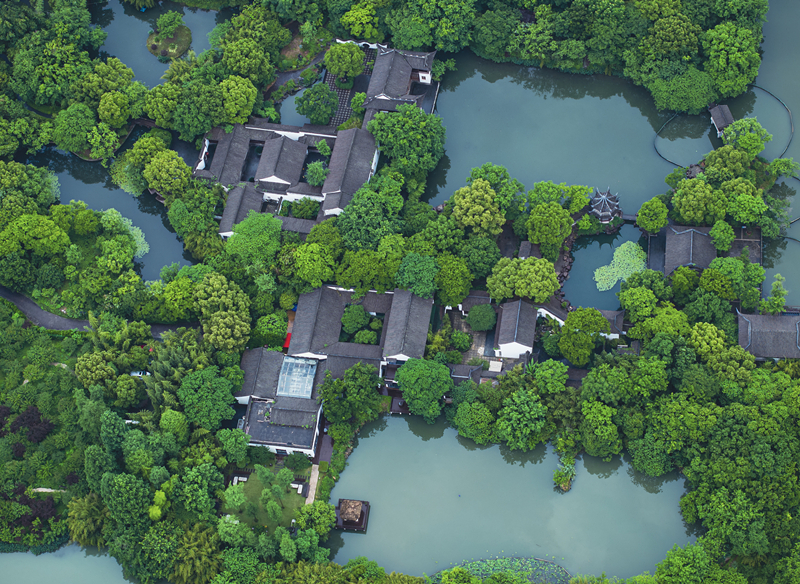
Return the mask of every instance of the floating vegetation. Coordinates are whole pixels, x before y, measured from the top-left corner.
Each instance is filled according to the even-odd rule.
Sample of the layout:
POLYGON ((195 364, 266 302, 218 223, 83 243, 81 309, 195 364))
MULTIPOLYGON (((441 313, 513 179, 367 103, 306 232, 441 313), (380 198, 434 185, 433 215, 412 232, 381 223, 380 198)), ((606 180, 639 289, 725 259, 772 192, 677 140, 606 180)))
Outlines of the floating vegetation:
POLYGON ((642 271, 646 268, 647 253, 637 243, 629 241, 622 244, 615 249, 612 261, 609 265, 599 267, 594 273, 594 277, 598 290, 603 291, 609 290, 613 288, 619 280, 625 280, 633 274, 642 271))
MULTIPOLYGON (((497 557, 496 558, 465 562, 457 566, 466 570, 473 575, 483 580, 496 573, 509 572, 524 575, 531 584, 569 584, 571 576, 564 568, 552 561, 536 558, 525 558, 497 557)), ((441 584, 441 571, 430 577, 432 584, 441 584)))

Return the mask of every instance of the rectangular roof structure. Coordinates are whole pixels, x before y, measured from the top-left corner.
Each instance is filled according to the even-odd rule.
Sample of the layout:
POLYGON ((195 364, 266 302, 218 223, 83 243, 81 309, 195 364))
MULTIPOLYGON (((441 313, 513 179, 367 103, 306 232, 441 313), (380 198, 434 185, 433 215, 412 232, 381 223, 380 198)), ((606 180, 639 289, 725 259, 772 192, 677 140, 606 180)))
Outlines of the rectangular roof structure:
POLYGON ((431 316, 433 300, 419 297, 407 290, 395 289, 390 313, 385 324, 385 340, 383 351, 383 358, 421 358, 424 353, 431 316))
POLYGON ((262 398, 272 398, 276 397, 279 379, 285 355, 281 352, 268 350, 262 347, 245 350, 241 362, 241 367, 244 372, 244 378, 242 389, 236 393, 236 397, 252 396, 262 398))
POLYGON ((279 398, 275 401, 257 399, 251 400, 246 413, 244 431, 251 436, 251 442, 273 445, 278 447, 283 446, 308 449, 313 446, 320 406, 311 400, 300 400, 314 406, 315 411, 291 409, 293 404, 281 404, 281 400, 286 400, 292 398, 279 398))
POLYGON ((372 134, 365 130, 358 128, 340 131, 330 157, 329 172, 323 185, 321 192, 326 198, 326 203, 328 195, 341 194, 337 206, 342 209, 348 204, 353 194, 365 184, 369 179, 373 170, 373 163, 377 149, 376 143, 372 134))
POLYGON ((665 264, 664 272, 668 277, 678 266, 694 266, 701 269, 706 269, 717 256, 717 252, 709 234, 711 227, 696 227, 668 225, 666 229, 665 264))
POLYGON ((500 305, 500 314, 495 333, 495 346, 499 346, 512 343, 517 343, 526 347, 533 347, 538 313, 536 307, 521 300, 506 302, 500 305))
MULTIPOLYGON (((347 290, 341 290, 328 286, 324 286, 299 296, 289 349, 289 355, 316 358, 330 356, 336 356, 354 359, 381 360, 381 345, 371 345, 339 342, 342 316, 347 303, 361 303, 366 311, 385 314, 393 309, 393 295, 368 292, 363 299, 352 300, 352 293, 347 290)), ((381 338, 387 337, 386 325, 381 338)))
POLYGON ((379 46, 377 52, 372 74, 368 88, 365 105, 375 101, 378 109, 387 109, 383 107, 391 100, 399 100, 418 97, 409 95, 413 71, 431 72, 436 51, 428 53, 402 50, 379 46))
POLYGON ((304 143, 290 139, 284 135, 265 141, 255 176, 255 180, 262 183, 267 182, 290 186, 296 185, 300 180, 304 163, 309 147, 304 143))
POLYGON ((712 118, 712 122, 717 130, 718 137, 720 137, 725 128, 733 123, 735 120, 728 106, 726 105, 715 105, 709 108, 709 112, 712 118))
POLYGON ((283 361, 280 373, 276 394, 278 396, 309 399, 312 393, 317 364, 317 360, 311 359, 302 359, 286 356, 283 361))
POLYGON ((232 188, 228 192, 225 207, 220 223, 219 232, 223 234, 231 233, 236 225, 245 219, 250 211, 260 212, 263 201, 263 195, 256 191, 252 183, 245 183, 244 186, 238 185, 232 188))
POLYGON ((800 315, 795 314, 771 315, 746 315, 738 312, 738 341, 741 347, 760 359, 800 358, 800 315))
POLYGON ((609 323, 610 327, 610 334, 620 335, 624 334, 624 324, 625 310, 612 311, 604 310, 598 310, 609 323))

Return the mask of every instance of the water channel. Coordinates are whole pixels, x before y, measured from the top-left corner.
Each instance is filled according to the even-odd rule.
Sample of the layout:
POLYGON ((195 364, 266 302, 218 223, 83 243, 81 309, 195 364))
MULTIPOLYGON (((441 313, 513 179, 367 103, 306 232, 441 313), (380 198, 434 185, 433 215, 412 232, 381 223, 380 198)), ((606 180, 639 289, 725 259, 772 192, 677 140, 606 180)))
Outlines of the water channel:
POLYGON ((560 493, 551 480, 559 459, 552 449, 541 445, 530 453, 513 452, 497 445, 482 447, 461 437, 441 419, 431 426, 418 417, 390 416, 367 425, 359 435, 358 444, 330 499, 349 498, 369 500, 371 508, 367 534, 335 532, 330 541, 338 564, 363 554, 387 569, 415 575, 430 574, 465 560, 498 556, 537 557, 556 561, 572 574, 605 572, 610 576, 629 577, 649 570, 651 574, 673 544, 684 545, 695 538, 680 516, 679 501, 685 482, 674 473, 655 479, 640 474, 617 456, 609 464, 585 455, 576 465, 577 478, 570 493, 560 493))

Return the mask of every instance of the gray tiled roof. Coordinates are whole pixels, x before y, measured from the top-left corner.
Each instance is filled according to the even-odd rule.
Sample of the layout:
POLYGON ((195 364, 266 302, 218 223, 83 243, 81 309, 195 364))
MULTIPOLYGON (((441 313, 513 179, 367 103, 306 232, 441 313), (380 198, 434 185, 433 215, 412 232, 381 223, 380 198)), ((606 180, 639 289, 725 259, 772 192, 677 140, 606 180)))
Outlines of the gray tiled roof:
POLYGON ((255 181, 268 182, 263 180, 271 177, 275 177, 292 185, 296 185, 300 180, 304 163, 308 149, 308 145, 293 140, 284 136, 280 136, 265 142, 255 176, 255 181))
POLYGON ((733 116, 728 106, 726 105, 716 105, 708 109, 713 122, 718 131, 722 131, 726 127, 735 121, 733 116))
POLYGON ((471 309, 475 306, 485 304, 491 304, 491 297, 487 291, 479 290, 471 290, 468 295, 461 303, 461 308, 462 312, 468 314, 471 309))
POLYGON ((217 141, 217 147, 208 172, 218 178, 218 182, 226 186, 238 183, 241 179, 242 171, 251 140, 250 133, 244 126, 237 124, 229 134, 220 129, 216 127, 208 137, 217 141))
POLYGON ((245 350, 240 364, 244 372, 244 379, 242 389, 234 395, 238 397, 253 396, 264 398, 275 398, 281 368, 284 358, 284 354, 277 351, 270 351, 262 347, 245 350))
POLYGON ((282 230, 307 235, 317 223, 313 220, 301 219, 297 218, 276 216, 282 223, 282 230))
POLYGON ((263 201, 263 197, 260 193, 256 191, 252 183, 245 183, 244 186, 237 185, 228 191, 225 208, 220 223, 219 233, 225 233, 233 231, 234 226, 241 222, 246 218, 250 211, 260 212, 263 201))
POLYGON ((620 335, 624 333, 623 327, 625 312, 624 310, 613 311, 603 310, 598 310, 609 323, 610 327, 610 334, 616 334, 620 335))
POLYGON ((367 92, 367 100, 382 94, 394 98, 398 98, 409 93, 411 83, 412 70, 430 71, 436 52, 426 53, 400 50, 383 47, 379 47, 373 68, 372 74, 367 92))
POLYGON ((330 171, 324 183, 321 191, 326 197, 332 194, 341 193, 338 203, 339 208, 343 209, 350 201, 354 193, 366 183, 370 176, 374 156, 377 148, 374 137, 368 131, 356 128, 339 132, 331 156, 329 167, 330 171))
POLYGON ((746 315, 739 313, 738 318, 738 343, 757 358, 771 359, 780 358, 800 358, 800 315, 746 315))
POLYGON ((618 194, 612 194, 610 188, 605 192, 601 192, 596 190, 590 201, 591 214, 598 218, 601 223, 608 223, 615 217, 621 214, 618 194))
POLYGON ((500 314, 495 335, 495 346, 515 342, 528 347, 532 347, 534 343, 537 315, 537 307, 520 300, 510 302, 506 302, 500 305, 500 314))
POLYGON ((421 358, 424 353, 431 316, 432 299, 425 299, 415 295, 406 290, 395 289, 390 312, 386 324, 385 341, 383 351, 383 357, 389 357, 400 355, 404 355, 411 358, 421 358))
POLYGON ((710 227, 670 226, 666 228, 665 264, 664 269, 665 275, 670 275, 678 266, 693 265, 702 269, 708 268, 710 264, 717 256, 717 252, 709 235, 710 227))

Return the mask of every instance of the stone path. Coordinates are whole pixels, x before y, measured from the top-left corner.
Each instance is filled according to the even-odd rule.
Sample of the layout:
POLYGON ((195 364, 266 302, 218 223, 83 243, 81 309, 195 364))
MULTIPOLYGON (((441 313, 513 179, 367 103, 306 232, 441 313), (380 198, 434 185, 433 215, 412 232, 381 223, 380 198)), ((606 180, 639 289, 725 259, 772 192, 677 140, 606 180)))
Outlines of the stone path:
MULTIPOLYGON (((60 331, 76 329, 83 332, 89 325, 89 320, 73 319, 53 314, 42 309, 29 297, 12 291, 7 288, 0 286, 0 297, 12 302, 28 319, 32 323, 37 326, 41 326, 47 329, 60 331)), ((154 338, 160 338, 164 332, 177 329, 182 326, 191 327, 199 327, 198 323, 169 325, 157 324, 151 325, 151 333, 154 338)))
POLYGON ((484 355, 486 338, 486 331, 476 332, 473 331, 457 311, 451 311, 452 318, 453 330, 467 333, 472 335, 473 339, 472 347, 463 354, 463 362, 466 363, 474 358, 489 360, 489 358, 484 355))
POLYGON ((306 499, 306 504, 309 505, 313 503, 315 499, 316 492, 319 475, 319 465, 314 464, 312 467, 311 473, 309 481, 309 493, 306 499))

